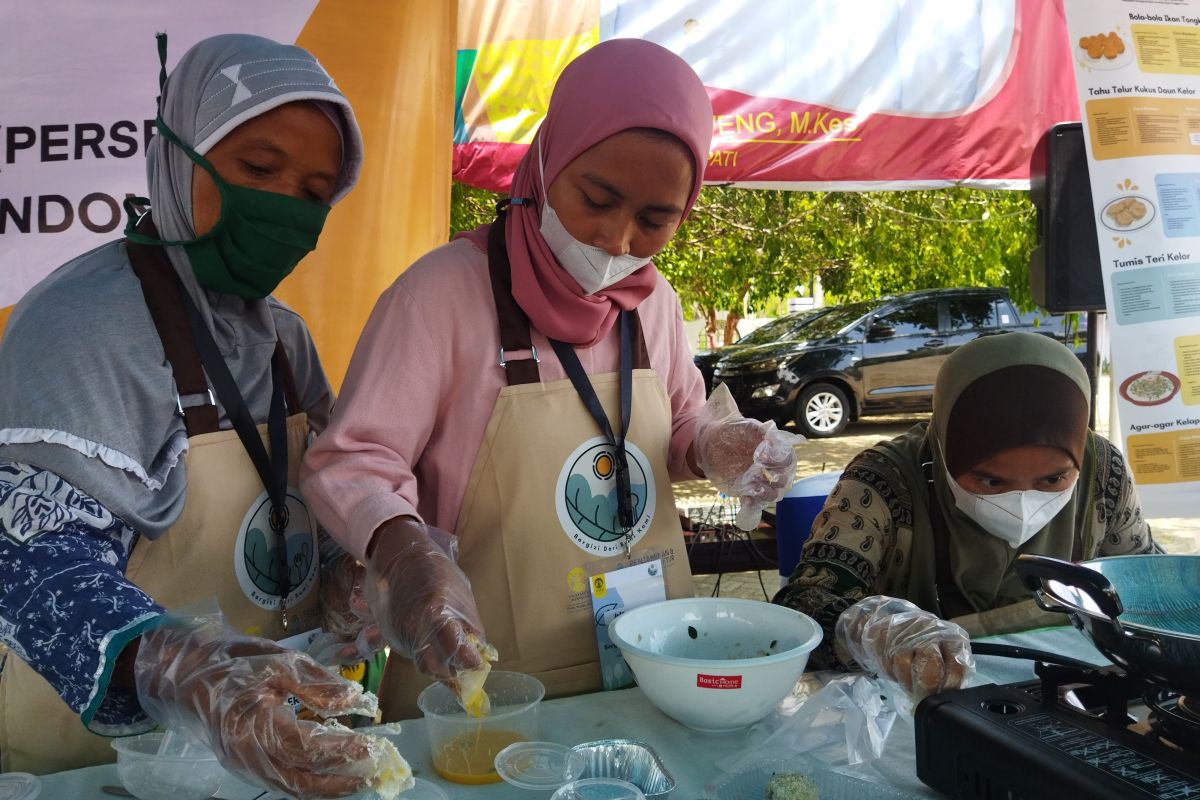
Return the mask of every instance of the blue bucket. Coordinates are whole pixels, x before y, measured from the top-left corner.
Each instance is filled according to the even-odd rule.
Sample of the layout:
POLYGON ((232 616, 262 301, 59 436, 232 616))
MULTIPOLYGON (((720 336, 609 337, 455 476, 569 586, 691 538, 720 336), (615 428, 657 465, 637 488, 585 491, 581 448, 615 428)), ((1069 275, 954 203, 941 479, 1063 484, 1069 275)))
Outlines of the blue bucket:
POLYGON ((841 475, 841 471, 820 473, 799 479, 776 505, 776 536, 778 552, 778 564, 781 586, 785 583, 797 565, 803 546, 811 534, 812 524, 841 475))

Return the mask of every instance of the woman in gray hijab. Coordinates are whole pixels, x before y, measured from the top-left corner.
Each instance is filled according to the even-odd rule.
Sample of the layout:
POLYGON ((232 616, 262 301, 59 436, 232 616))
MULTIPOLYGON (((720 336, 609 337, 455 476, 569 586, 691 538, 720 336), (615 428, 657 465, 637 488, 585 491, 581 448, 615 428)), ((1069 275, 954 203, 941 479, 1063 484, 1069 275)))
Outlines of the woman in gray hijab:
MULTIPOLYGON (((300 797, 341 795, 365 789, 381 748, 378 740, 322 726, 279 708, 289 698, 324 716, 365 709, 360 687, 337 678, 303 655, 273 642, 322 627, 317 529, 295 484, 306 441, 327 421, 332 395, 303 320, 269 294, 315 244, 327 212, 355 184, 361 163, 362 139, 349 103, 317 61, 303 49, 252 36, 225 34, 191 47, 162 87, 157 133, 147 151, 151 211, 117 240, 64 264, 27 294, 12 315, 0 349, 0 641, 14 654, 0 678, 0 748, 4 769, 49 772, 112 760, 106 737, 141 733, 159 724, 186 730, 244 778, 300 797), (215 596, 222 615, 183 622, 173 613, 215 596)), ((354 561, 341 556, 337 569, 351 571, 354 561)))

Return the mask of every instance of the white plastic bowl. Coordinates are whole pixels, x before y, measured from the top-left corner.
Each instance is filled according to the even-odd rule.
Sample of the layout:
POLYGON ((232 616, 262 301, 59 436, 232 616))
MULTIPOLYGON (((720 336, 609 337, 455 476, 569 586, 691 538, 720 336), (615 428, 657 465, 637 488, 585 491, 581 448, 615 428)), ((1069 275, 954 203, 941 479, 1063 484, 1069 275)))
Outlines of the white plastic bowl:
POLYGON ((226 774, 214 755, 202 749, 197 756, 161 756, 157 755, 164 733, 154 732, 136 736, 114 739, 112 745, 118 752, 117 773, 124 788, 140 800, 207 800, 219 787, 226 774))
POLYGON ((690 728, 705 732, 725 732, 741 729, 765 717, 790 692, 804 670, 810 653, 822 642, 822 630, 811 617, 785 607, 764 602, 731 598, 685 598, 650 604, 624 613, 608 628, 611 639, 619 647, 644 693, 660 710, 690 728))

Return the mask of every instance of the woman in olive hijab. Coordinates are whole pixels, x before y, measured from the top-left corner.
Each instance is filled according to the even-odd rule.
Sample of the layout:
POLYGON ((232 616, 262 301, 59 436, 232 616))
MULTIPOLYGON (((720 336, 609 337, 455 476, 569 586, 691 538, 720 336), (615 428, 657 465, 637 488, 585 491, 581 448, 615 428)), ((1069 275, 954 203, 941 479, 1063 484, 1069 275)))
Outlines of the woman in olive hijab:
POLYGON ((850 617, 863 618, 851 629, 860 632, 868 616, 911 612, 908 634, 944 632, 943 642, 962 642, 949 648, 945 659, 965 661, 966 636, 1028 629, 1044 622, 1011 568, 1018 554, 1029 553, 1079 561, 1096 557, 1153 552, 1156 548, 1122 455, 1112 444, 1088 429, 1090 391, 1087 375, 1074 353, 1055 340, 1035 333, 1007 333, 982 337, 958 349, 944 362, 935 384, 932 420, 862 452, 848 465, 815 521, 798 566, 774 601, 812 615, 826 631, 825 643, 812 661, 819 669, 846 666, 851 653, 837 652, 835 628, 844 611, 867 599, 850 617), (942 619, 962 623, 951 629, 942 619))

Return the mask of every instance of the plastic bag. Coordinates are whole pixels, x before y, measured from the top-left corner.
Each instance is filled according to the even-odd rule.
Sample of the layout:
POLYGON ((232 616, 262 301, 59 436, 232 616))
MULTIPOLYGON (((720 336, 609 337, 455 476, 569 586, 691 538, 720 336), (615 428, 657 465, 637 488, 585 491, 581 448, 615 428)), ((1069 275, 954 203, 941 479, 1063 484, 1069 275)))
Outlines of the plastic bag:
POLYGON ((763 758, 788 757, 805 754, 827 765, 856 765, 868 763, 879 758, 897 715, 895 710, 886 702, 878 682, 863 674, 809 673, 803 678, 812 694, 789 709, 786 699, 779 712, 754 725, 747 734, 746 747, 733 756, 719 761, 718 766, 731 773, 746 769, 763 758), (815 691, 816 685, 827 680, 825 685, 815 691))

